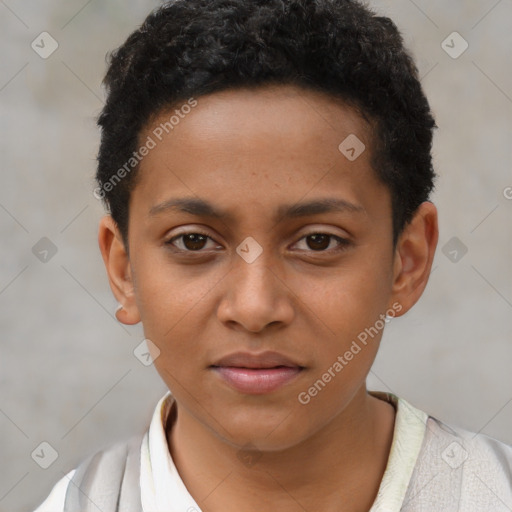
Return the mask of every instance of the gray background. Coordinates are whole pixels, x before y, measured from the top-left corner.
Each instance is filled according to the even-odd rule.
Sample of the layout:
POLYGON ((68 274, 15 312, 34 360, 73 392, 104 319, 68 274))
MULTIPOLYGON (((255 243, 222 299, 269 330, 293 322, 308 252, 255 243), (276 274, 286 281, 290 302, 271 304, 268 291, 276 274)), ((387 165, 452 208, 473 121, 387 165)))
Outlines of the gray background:
MULTIPOLYGON (((1 353, 0 358, 0 511, 18 512, 35 508, 48 494, 54 484, 89 453, 146 428, 157 401, 167 389, 152 366, 144 367, 132 353, 144 338, 141 326, 123 326, 114 319, 115 305, 97 244, 97 224, 104 211, 91 192, 99 134, 94 122, 104 98, 100 83, 104 73, 106 52, 120 45, 158 1, 89 0, 51 1, 0 0, 0 70, 1 135, 0 228, 1 237, 0 294, 1 353), (47 470, 40 468, 30 456, 43 440, 51 444, 60 456, 47 470), (45 30, 60 44, 56 52, 44 60, 31 47, 31 42, 45 30), (58 252, 45 263, 38 259, 32 249, 44 236, 51 240, 58 252)), ((440 212, 440 240, 431 280, 423 297, 410 313, 389 324, 369 380, 369 388, 391 391, 441 419, 512 443, 512 319, 512 235, 511 231, 512 193, 511 151, 512 143, 512 78, 511 74, 512 8, 511 0, 433 1, 392 0, 371 2, 372 6, 396 21, 414 55, 438 124, 434 150, 436 168, 440 176, 433 199, 440 212), (468 50, 455 60, 440 45, 455 30, 470 44, 468 50), (441 251, 454 236, 458 238, 458 261, 453 261, 441 251), (461 258, 462 243, 469 251, 461 258)))

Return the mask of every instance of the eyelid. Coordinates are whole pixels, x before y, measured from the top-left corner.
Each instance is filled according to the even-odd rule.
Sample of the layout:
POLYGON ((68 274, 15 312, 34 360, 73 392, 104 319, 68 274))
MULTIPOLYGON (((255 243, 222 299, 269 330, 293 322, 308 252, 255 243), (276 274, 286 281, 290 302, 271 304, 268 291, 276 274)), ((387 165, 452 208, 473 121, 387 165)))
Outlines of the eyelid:
POLYGON ((337 233, 332 231, 332 228, 323 227, 319 226, 320 227, 314 227, 310 229, 306 232, 302 232, 300 238, 301 239, 306 236, 317 234, 322 234, 331 236, 335 237, 349 241, 353 237, 345 230, 343 230, 343 233, 337 233))
MULTIPOLYGON (((204 230, 195 228, 190 228, 176 233, 171 237, 166 239, 164 242, 165 245, 169 245, 174 247, 173 243, 175 240, 190 234, 196 234, 201 235, 214 242, 218 243, 213 237, 204 230)), ((197 253, 206 252, 203 250, 193 251, 187 250, 189 251, 176 248, 177 251, 182 252, 197 253)))
POLYGON ((179 237, 179 236, 183 236, 189 234, 198 234, 211 238, 210 234, 201 228, 197 228, 194 227, 190 228, 183 228, 183 230, 176 232, 169 240, 168 238, 169 241, 179 237))
POLYGON ((347 249, 351 244, 352 246, 352 241, 348 237, 344 237, 328 232, 320 230, 316 230, 305 234, 300 237, 294 244, 294 245, 300 242, 309 236, 316 235, 322 235, 326 236, 330 239, 335 239, 338 243, 337 247, 329 249, 318 251, 312 249, 298 250, 300 251, 314 255, 316 254, 320 255, 324 254, 329 255, 335 254, 347 249))
MULTIPOLYGON (((306 252, 321 254, 329 254, 341 251, 353 243, 350 236, 342 236, 339 234, 335 234, 324 228, 324 229, 320 227, 301 234, 299 238, 293 243, 294 245, 298 243, 308 236, 317 235, 323 235, 338 241, 338 246, 333 249, 328 249, 320 251, 308 250, 302 250, 306 252)), ((195 251, 176 248, 173 244, 174 240, 178 239, 189 234, 196 234, 201 235, 214 242, 219 243, 204 230, 200 228, 192 228, 185 228, 181 231, 176 233, 170 238, 165 241, 165 245, 169 245, 175 248, 177 252, 195 254, 193 253, 200 254, 207 251, 203 249, 195 251)))
MULTIPOLYGON (((303 237, 315 234, 323 234, 339 238, 350 241, 352 237, 346 230, 343 230, 345 234, 337 234, 330 232, 330 228, 323 227, 319 225, 318 227, 307 227, 311 230, 302 234, 298 240, 302 239, 303 237)), ((178 237, 181 235, 192 234, 200 234, 207 237, 214 239, 209 233, 207 229, 201 227, 189 226, 190 227, 185 227, 180 231, 176 232, 168 241, 178 237)))

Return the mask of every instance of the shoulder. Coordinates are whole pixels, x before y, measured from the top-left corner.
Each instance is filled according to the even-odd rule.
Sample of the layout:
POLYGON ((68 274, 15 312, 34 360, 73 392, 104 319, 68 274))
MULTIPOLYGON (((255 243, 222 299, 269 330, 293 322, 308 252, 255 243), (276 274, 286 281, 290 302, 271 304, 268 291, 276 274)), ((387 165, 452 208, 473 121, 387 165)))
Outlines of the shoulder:
POLYGON ((75 473, 76 469, 72 469, 61 479, 56 483, 47 497, 44 501, 34 512, 55 512, 64 510, 64 505, 67 488, 70 481, 75 473))
POLYGON ((105 447, 93 453, 86 458, 74 469, 68 472, 62 479, 57 482, 46 499, 34 512, 58 512, 76 508, 86 510, 87 504, 83 501, 97 495, 96 505, 100 504, 104 506, 105 511, 110 510, 112 504, 120 501, 137 502, 140 491, 140 452, 143 434, 136 434, 128 439, 122 440, 105 447))
POLYGON ((483 509, 497 511, 511 510, 512 504, 512 446, 484 434, 472 432, 463 428, 447 424, 429 415, 427 420, 424 440, 409 487, 405 502, 413 510, 421 504, 433 505, 447 511, 451 506, 455 510, 475 511, 483 509))
POLYGON ((467 469, 471 468, 476 469, 484 467, 495 467, 512 482, 512 446, 487 435, 477 432, 473 432, 458 426, 451 425, 430 416, 427 422, 427 437, 432 445, 442 450, 441 456, 448 466, 455 467, 463 466, 467 469))
POLYGON ((440 431, 452 433, 453 439, 450 444, 445 448, 442 454, 445 460, 452 461, 452 466, 461 466, 463 483, 466 488, 474 486, 479 482, 478 486, 483 490, 499 489, 502 496, 507 497, 508 503, 512 505, 512 446, 482 433, 477 433, 455 426, 449 426, 437 420, 440 431))

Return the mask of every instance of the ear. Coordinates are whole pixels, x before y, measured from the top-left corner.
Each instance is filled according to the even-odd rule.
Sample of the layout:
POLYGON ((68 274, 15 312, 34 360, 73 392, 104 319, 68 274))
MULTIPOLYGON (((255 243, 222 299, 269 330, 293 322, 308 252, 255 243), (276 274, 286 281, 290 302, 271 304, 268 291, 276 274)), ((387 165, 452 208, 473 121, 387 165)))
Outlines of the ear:
POLYGON ((438 240, 438 229, 437 208, 430 202, 423 202, 418 208, 409 224, 405 227, 397 242, 394 259, 392 294, 390 304, 399 303, 402 307, 396 316, 401 316, 411 309, 423 293, 429 278, 438 240))
POLYGON ((116 316, 119 322, 129 325, 137 324, 141 320, 135 299, 135 295, 130 262, 123 242, 122 237, 117 225, 111 216, 107 215, 100 220, 98 236, 98 241, 108 276, 110 286, 115 297, 122 307, 116 312, 116 316))

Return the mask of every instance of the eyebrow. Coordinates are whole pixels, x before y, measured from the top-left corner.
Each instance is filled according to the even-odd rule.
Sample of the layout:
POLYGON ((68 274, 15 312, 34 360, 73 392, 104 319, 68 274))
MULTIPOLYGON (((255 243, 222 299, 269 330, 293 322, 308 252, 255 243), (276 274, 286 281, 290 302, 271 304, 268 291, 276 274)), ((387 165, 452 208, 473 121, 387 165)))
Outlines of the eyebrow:
MULTIPOLYGON (((338 198, 323 198, 319 199, 290 205, 282 205, 277 209, 276 216, 277 219, 286 218, 295 218, 320 214, 325 213, 344 212, 359 213, 367 213, 363 206, 338 198)), ((225 219, 232 219, 232 215, 226 212, 217 209, 210 203, 204 200, 196 198, 172 198, 156 205, 151 208, 148 215, 152 217, 165 212, 174 211, 188 213, 200 217, 206 217, 224 220, 225 219)))

